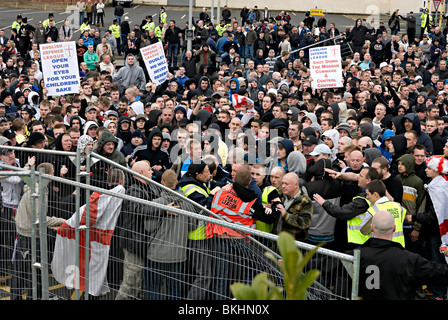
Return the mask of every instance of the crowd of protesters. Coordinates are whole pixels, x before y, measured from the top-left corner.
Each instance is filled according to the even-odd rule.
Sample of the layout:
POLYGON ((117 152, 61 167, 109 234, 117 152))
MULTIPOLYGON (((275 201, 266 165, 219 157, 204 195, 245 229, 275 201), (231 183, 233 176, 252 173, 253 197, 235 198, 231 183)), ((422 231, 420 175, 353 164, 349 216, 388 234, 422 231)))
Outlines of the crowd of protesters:
MULTIPOLYGON (((189 23, 179 27, 163 7, 156 22, 150 12, 142 22, 131 26, 120 4, 115 7, 113 18, 104 16, 104 2, 87 0, 77 2, 80 28, 75 30, 67 21, 57 29, 53 14, 33 27, 25 17, 18 16, 9 29, 0 30, 0 132, 5 145, 72 151, 82 147, 83 161, 88 144, 97 153, 130 168, 140 161, 148 161, 151 179, 160 182, 164 173, 170 169, 176 173, 178 189, 187 197, 209 208, 213 207, 214 195, 233 183, 239 170, 250 171, 251 181, 246 188, 256 195, 256 202, 270 211, 273 218, 257 221, 256 228, 273 233, 288 231, 298 240, 314 244, 324 243, 329 248, 343 252, 365 242, 370 236, 368 215, 375 215, 369 208, 382 205, 402 212, 396 220, 400 233, 394 239, 407 249, 431 260, 446 263, 439 249, 441 238, 436 210, 441 200, 433 198, 426 188, 438 178, 445 179, 447 174, 448 138, 448 52, 447 29, 440 28, 426 9, 418 15, 411 12, 404 16, 395 11, 386 24, 357 19, 352 27, 342 29, 323 16, 315 17, 308 12, 300 23, 293 25, 288 11, 273 14, 268 8, 244 8, 238 11, 238 19, 225 5, 218 23, 214 24, 206 8, 189 23), (48 96, 43 77, 39 44, 59 41, 75 41, 81 81, 80 93, 60 96, 48 96), (311 76, 308 47, 332 38, 351 52, 342 57, 343 88, 313 89, 311 76), (168 80, 156 86, 150 78, 138 49, 159 42, 163 43, 169 68, 168 80), (192 50, 187 50, 186 31, 193 28, 192 50), (406 23, 405 31, 400 30, 400 19, 406 23), (124 66, 116 64, 123 58, 124 66)), ((20 201, 13 189, 19 181, 4 177, 1 181, 4 216, 13 219, 20 201)), ((16 157, 12 151, 2 150, 1 163, 23 167, 48 162, 44 157, 16 157)), ((54 174, 73 176, 73 163, 55 163, 54 174)), ((433 296, 446 298, 446 289, 433 288, 433 296)), ((101 164, 92 167, 92 175, 103 173, 101 164)))

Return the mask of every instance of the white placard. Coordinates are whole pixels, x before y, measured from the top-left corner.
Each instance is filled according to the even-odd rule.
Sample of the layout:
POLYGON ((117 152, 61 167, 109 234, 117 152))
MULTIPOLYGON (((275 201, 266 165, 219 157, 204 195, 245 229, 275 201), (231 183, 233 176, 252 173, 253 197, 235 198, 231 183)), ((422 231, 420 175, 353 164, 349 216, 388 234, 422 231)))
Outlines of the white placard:
POLYGON ((80 84, 79 73, 78 60, 76 52, 76 45, 74 41, 69 41, 67 42, 61 42, 40 44, 40 53, 42 64, 42 68, 44 84, 48 91, 47 96, 59 96, 74 93, 79 93, 80 84))
POLYGON ((156 85, 162 84, 167 78, 169 72, 164 50, 163 47, 162 42, 157 42, 157 43, 141 48, 140 51, 143 59, 145 63, 146 68, 151 79, 156 85))
POLYGON ((310 75, 313 80, 311 84, 313 89, 336 88, 343 87, 343 82, 341 62, 341 54, 339 46, 328 46, 326 47, 322 47, 310 49, 309 53, 310 69, 310 75))

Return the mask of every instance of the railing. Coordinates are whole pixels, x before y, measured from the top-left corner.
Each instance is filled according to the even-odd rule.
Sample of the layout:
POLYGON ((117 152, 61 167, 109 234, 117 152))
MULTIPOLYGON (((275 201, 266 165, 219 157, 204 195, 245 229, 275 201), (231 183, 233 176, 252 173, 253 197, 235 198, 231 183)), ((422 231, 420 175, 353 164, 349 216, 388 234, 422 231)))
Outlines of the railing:
MULTIPOLYGON (((290 54, 294 54, 302 50, 308 50, 315 47, 319 47, 323 46, 334 45, 342 44, 342 43, 346 44, 346 46, 344 46, 344 50, 341 50, 341 56, 344 57, 353 53, 352 49, 349 44, 350 43, 344 43, 344 41, 346 38, 346 34, 342 34, 335 37, 316 42, 314 42, 308 45, 291 51, 290 54)), ((277 59, 281 57, 281 55, 279 55, 274 58, 278 58, 277 59)))
MULTIPOLYGON (((80 153, 1 146, 6 149, 13 149, 21 159, 31 155, 46 154, 56 169, 54 176, 36 171, 33 166, 30 170, 8 165, 1 165, 1 177, 20 176, 31 189, 31 209, 32 233, 30 239, 31 259, 27 260, 18 254, 20 246, 15 248, 15 260, 11 270, 0 270, 11 275, 8 280, 11 287, 10 293, 2 292, 0 299, 15 299, 21 296, 36 299, 82 299, 123 299, 232 299, 228 286, 234 282, 249 282, 257 273, 265 272, 280 286, 283 282, 281 271, 263 254, 268 250, 280 259, 276 249, 277 235, 239 226, 224 221, 210 211, 171 189, 95 153, 85 155, 85 169, 81 164, 80 153), (105 223, 94 200, 95 196, 102 195, 119 202, 121 206, 116 222, 109 225, 113 232, 108 243, 99 238, 105 223), (202 241, 188 240, 186 235, 200 223, 223 226, 239 232, 244 237, 233 239, 222 239, 212 238, 202 241), (72 232, 73 238, 63 238, 62 226, 57 232, 46 227, 46 216, 64 218, 66 222, 74 221, 72 232), (107 185, 108 173, 117 168, 125 175, 124 192, 118 192, 107 185), (59 165, 65 162, 69 156, 77 172, 69 177, 61 177, 58 173, 59 165), (133 196, 127 192, 136 185, 141 186, 146 198, 133 196), (129 259, 130 253, 124 250, 127 242, 132 242, 137 248, 132 256, 133 260, 129 259), (127 216, 135 222, 132 227, 124 221, 127 216), (103 250, 102 259, 96 254, 100 244, 103 250), (62 247, 62 242, 72 241, 72 247, 62 247), (102 272, 98 273, 98 265, 106 262, 102 272), (169 202, 175 202, 180 208, 169 206, 169 202), (67 252, 73 260, 64 261, 67 252), (204 272, 194 272, 199 265, 204 272), (164 237, 161 231, 173 233, 164 237), (98 274, 102 282, 98 285, 98 274), (132 276, 136 276, 138 280, 134 282, 132 276)), ((321 276, 308 290, 308 299, 353 299, 357 297, 359 257, 320 248, 307 268, 321 270, 321 276)), ((296 242, 297 246, 304 251, 315 249, 312 245, 296 242)), ((13 248, 8 247, 3 240, 1 250, 11 252, 13 248)), ((107 209, 107 215, 112 215, 114 211, 112 207, 107 209)))

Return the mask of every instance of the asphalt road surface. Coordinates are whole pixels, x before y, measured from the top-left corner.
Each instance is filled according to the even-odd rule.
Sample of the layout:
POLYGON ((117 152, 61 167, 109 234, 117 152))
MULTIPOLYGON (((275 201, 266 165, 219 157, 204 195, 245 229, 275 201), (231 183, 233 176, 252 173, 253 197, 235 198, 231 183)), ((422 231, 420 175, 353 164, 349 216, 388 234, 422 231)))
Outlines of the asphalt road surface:
MULTIPOLYGON (((7 36, 12 23, 20 13, 24 17, 28 17, 28 23, 36 27, 38 22, 47 19, 48 15, 51 11, 43 11, 26 9, 0 8, 0 29, 5 30, 7 36)), ((157 22, 160 6, 136 5, 129 7, 125 7, 125 16, 129 17, 131 25, 140 24, 146 15, 152 15, 155 22, 157 22)), ((168 16, 168 20, 173 19, 176 21, 176 25, 183 29, 188 19, 188 7, 166 7, 168 16)), ((353 17, 349 17, 341 14, 326 14, 328 24, 332 22, 336 23, 337 28, 342 31, 346 28, 354 25, 354 21, 353 17)), ((52 11, 54 15, 57 27, 59 28, 65 19, 70 19, 70 17, 76 17, 75 23, 78 24, 77 12, 69 11, 52 11)), ((105 28, 109 28, 114 18, 113 12, 115 8, 108 6, 105 11, 105 28)), ((305 18, 305 13, 290 13, 292 19, 291 24, 296 25, 305 18)), ((197 20, 199 16, 200 8, 193 8, 193 17, 197 20)), ((240 22, 239 11, 234 10, 232 13, 240 22)), ((271 14, 276 15, 279 13, 274 11, 271 14)), ((215 16, 217 14, 215 8, 215 16)), ((319 18, 316 15, 316 20, 319 18)))

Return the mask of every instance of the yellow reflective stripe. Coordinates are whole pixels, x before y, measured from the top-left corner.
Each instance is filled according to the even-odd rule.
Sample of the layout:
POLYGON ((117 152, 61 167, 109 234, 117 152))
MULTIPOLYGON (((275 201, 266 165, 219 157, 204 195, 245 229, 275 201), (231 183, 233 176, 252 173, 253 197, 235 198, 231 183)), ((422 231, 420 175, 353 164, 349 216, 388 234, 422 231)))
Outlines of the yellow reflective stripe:
POLYGON ((180 189, 184 194, 187 197, 193 193, 194 192, 198 192, 202 194, 206 197, 210 196, 209 195, 206 190, 203 189, 195 185, 186 185, 180 189))
POLYGON ((399 208, 400 213, 398 217, 394 216, 396 230, 393 234, 393 241, 399 243, 404 247, 405 247, 405 243, 403 229, 403 224, 406 210, 398 203, 390 201, 375 205, 368 210, 373 210, 373 215, 382 210, 386 210, 386 211, 390 212, 390 210, 399 208))
POLYGON ((276 189, 276 188, 272 186, 268 186, 264 188, 262 194, 262 204, 266 205, 267 203, 268 205, 268 197, 271 192, 276 189))
POLYGON ((201 221, 198 221, 199 226, 194 230, 189 232, 188 235, 188 239, 193 240, 202 240, 206 239, 206 225, 204 221, 200 220, 201 221))

